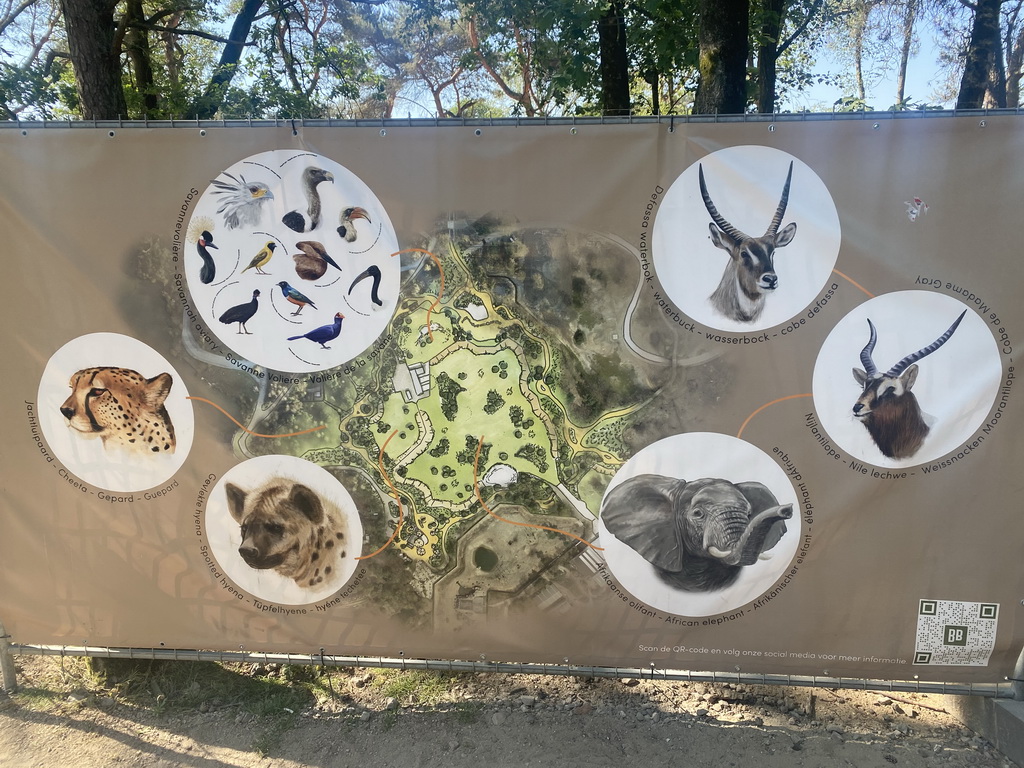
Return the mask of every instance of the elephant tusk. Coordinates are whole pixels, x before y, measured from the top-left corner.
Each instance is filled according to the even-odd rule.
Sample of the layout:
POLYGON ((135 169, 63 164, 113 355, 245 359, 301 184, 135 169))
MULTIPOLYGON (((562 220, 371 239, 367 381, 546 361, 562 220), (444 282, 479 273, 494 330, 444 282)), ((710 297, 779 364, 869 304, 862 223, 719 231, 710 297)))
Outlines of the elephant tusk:
POLYGON ((758 560, 765 561, 772 559, 774 553, 765 551, 758 555, 758 560))
POLYGON ((728 558, 732 554, 732 550, 721 550, 713 546, 708 546, 707 551, 709 555, 716 558, 723 559, 728 558))

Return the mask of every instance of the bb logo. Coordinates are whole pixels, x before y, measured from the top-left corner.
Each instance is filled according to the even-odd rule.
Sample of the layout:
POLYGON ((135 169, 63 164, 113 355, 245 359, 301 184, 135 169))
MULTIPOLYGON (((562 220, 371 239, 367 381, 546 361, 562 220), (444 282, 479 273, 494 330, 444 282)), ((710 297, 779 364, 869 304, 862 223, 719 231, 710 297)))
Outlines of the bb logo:
POLYGON ((945 625, 943 632, 943 641, 944 645, 955 646, 966 646, 967 642, 967 627, 963 626, 945 625))

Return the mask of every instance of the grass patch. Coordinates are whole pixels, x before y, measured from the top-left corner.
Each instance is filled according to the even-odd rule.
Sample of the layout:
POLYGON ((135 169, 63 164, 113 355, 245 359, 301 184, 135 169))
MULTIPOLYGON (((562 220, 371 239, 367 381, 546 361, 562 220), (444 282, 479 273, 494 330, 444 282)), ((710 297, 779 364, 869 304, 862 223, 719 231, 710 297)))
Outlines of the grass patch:
POLYGON ((258 665, 222 664, 211 662, 69 658, 32 665, 32 671, 15 697, 19 705, 34 711, 55 711, 63 706, 71 692, 84 692, 90 702, 109 697, 121 705, 148 711, 155 715, 191 709, 211 710, 230 708, 259 717, 267 717, 298 712, 316 702, 316 676, 307 673, 291 676, 280 670, 269 670, 258 665))
POLYGON ((421 704, 434 705, 450 698, 450 688, 458 679, 453 675, 421 670, 380 670, 374 677, 370 685, 380 696, 397 699, 400 703, 410 701, 421 704))

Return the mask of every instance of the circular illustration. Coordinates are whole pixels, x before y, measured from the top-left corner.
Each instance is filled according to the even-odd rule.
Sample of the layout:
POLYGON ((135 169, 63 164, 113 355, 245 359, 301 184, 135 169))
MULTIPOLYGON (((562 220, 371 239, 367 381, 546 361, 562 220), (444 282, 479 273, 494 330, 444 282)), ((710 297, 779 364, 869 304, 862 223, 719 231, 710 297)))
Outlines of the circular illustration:
POLYGON ((746 145, 723 149, 707 156, 684 171, 667 189, 656 218, 652 238, 653 258, 658 277, 668 297, 687 315, 708 327, 731 332, 756 332, 785 322, 812 302, 829 279, 838 255, 841 240, 839 218, 828 189, 809 166, 785 152, 767 147, 746 145))
POLYGON ((606 491, 598 524, 599 538, 609 568, 623 588, 648 605, 671 614, 686 616, 706 616, 728 612, 762 594, 787 570, 800 542, 801 523, 796 493, 784 470, 763 451, 737 438, 715 433, 689 433, 665 438, 641 450, 620 469, 606 491))
POLYGON ((215 484, 205 511, 205 527, 211 552, 228 577, 238 586, 261 600, 289 605, 310 604, 325 598, 341 589, 354 573, 364 537, 359 514, 348 491, 327 470, 303 459, 280 455, 255 457, 233 468, 215 484))
POLYGON ((69 471, 86 482, 111 491, 130 492, 148 489, 167 481, 181 467, 191 450, 194 428, 193 410, 181 377, 160 354, 135 338, 113 333, 93 333, 73 339, 51 355, 40 380, 38 394, 40 426, 52 450, 69 471))
POLYGON ((184 261, 188 285, 200 316, 226 346, 242 358, 274 370, 300 373, 328 369, 347 362, 367 349, 386 327, 397 305, 400 279, 397 238, 384 207, 366 184, 338 163, 313 153, 278 150, 251 156, 221 172, 200 197, 190 220, 184 261))
POLYGON ((905 291, 882 295, 865 302, 841 320, 830 333, 819 352, 813 375, 813 400, 822 426, 837 444, 855 458, 882 467, 905 467, 931 462, 964 443, 980 426, 991 408, 1003 374, 998 347, 984 320, 957 299, 933 292, 905 291))

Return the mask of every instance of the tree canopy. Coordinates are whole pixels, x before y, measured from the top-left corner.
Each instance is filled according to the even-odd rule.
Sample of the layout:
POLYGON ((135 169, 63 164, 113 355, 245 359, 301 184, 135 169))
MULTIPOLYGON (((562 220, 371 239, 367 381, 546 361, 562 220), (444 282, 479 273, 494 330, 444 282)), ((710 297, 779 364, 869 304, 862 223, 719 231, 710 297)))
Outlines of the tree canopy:
POLYGON ((867 83, 885 74, 894 84, 885 110, 953 105, 962 108, 1018 106, 1024 51, 1023 0, 549 0, 543 3, 499 0, 0 0, 0 109, 5 119, 74 118, 94 119, 243 118, 573 116, 766 112, 793 109, 799 95, 828 92, 812 109, 869 109, 867 83), (923 47, 935 53, 933 93, 907 93, 907 73, 913 56, 923 47))

